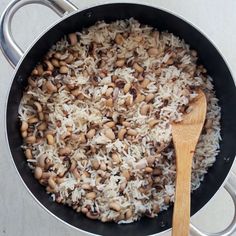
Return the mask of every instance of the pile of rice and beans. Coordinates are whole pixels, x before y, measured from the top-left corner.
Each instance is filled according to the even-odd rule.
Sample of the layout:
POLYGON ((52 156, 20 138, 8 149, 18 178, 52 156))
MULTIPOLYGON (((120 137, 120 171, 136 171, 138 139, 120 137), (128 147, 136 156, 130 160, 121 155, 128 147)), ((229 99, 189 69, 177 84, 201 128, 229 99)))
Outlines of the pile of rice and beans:
POLYGON ((220 110, 211 79, 203 66, 197 64, 197 52, 193 50, 182 40, 168 32, 160 32, 131 18, 110 23, 98 22, 93 26, 80 32, 70 34, 54 45, 32 72, 28 79, 28 85, 23 95, 19 109, 19 115, 21 122, 21 133, 24 140, 22 147, 30 167, 39 183, 45 186, 46 190, 56 202, 68 205, 78 212, 83 212, 89 219, 98 219, 103 222, 114 221, 120 223, 128 223, 138 220, 141 216, 156 217, 160 211, 166 210, 174 200, 176 166, 171 131, 171 123, 181 121, 183 114, 191 111, 190 102, 197 96, 196 89, 200 88, 205 92, 207 99, 207 118, 194 156, 192 168, 192 190, 197 189, 207 172, 208 168, 212 166, 219 151, 220 129, 220 110))

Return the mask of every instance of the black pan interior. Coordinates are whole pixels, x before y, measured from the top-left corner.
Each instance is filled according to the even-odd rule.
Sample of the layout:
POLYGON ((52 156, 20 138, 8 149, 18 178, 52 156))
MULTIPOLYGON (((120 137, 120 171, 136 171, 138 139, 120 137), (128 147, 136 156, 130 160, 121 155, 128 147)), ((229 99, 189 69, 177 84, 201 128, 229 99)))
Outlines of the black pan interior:
POLYGON ((8 100, 7 111, 7 131, 10 148, 16 166, 22 178, 33 195, 51 212, 63 220, 76 227, 86 231, 102 235, 149 235, 163 231, 171 227, 172 207, 167 211, 160 213, 159 217, 155 219, 144 218, 138 222, 127 225, 119 225, 112 223, 103 223, 96 221, 92 221, 77 213, 68 207, 54 203, 50 197, 46 194, 44 189, 33 177, 31 172, 28 167, 21 149, 22 139, 19 132, 19 124, 17 112, 22 93, 26 84, 26 80, 35 64, 39 61, 49 48, 65 34, 76 31, 79 31, 86 27, 93 25, 97 20, 103 20, 110 22, 119 19, 126 19, 133 17, 142 23, 150 25, 160 30, 167 30, 177 35, 190 44, 192 48, 197 50, 199 54, 199 63, 204 64, 213 79, 217 96, 220 100, 220 105, 222 109, 221 131, 222 141, 220 145, 220 152, 216 162, 207 175, 200 188, 192 194, 191 214, 195 213, 204 206, 215 193, 222 184, 227 175, 234 160, 236 149, 236 91, 232 76, 225 62, 212 44, 200 33, 190 25, 181 19, 169 13, 152 7, 135 4, 126 4, 112 4, 97 6, 80 12, 73 15, 59 23, 38 40, 38 41, 31 49, 20 65, 13 82, 8 100))

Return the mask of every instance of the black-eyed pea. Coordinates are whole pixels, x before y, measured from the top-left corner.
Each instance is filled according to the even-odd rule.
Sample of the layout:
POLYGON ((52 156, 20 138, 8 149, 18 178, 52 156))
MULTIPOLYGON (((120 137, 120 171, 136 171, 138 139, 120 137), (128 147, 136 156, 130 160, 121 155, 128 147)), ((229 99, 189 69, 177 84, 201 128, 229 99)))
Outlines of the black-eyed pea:
POLYGON ((39 131, 43 131, 47 129, 47 125, 46 122, 44 122, 40 124, 37 128, 39 131))
POLYGON ((37 86, 36 80, 35 82, 30 76, 28 79, 28 83, 31 87, 36 88, 37 86))
MULTIPOLYGON (((140 82, 144 80, 144 78, 142 74, 138 74, 137 76, 139 77, 136 79, 140 82)), ((137 72, 136 71, 136 73, 137 73, 137 72)))
POLYGON ((29 148, 28 147, 25 151, 25 155, 27 159, 32 159, 33 155, 32 157, 32 150, 29 148))
POLYGON ((122 176, 126 178, 127 181, 129 181, 131 176, 130 175, 129 171, 127 170, 123 170, 121 174, 122 176))
POLYGON ((59 151, 59 155, 62 156, 66 156, 70 155, 72 151, 70 147, 66 146, 67 147, 60 148, 59 151))
POLYGON ((120 141, 124 140, 124 135, 126 134, 127 130, 125 128, 121 128, 118 133, 118 136, 119 140, 122 140, 120 141))
POLYGON ((22 121, 21 128, 21 132, 27 131, 28 127, 28 123, 26 121, 22 121))
POLYGON ((116 67, 120 67, 124 66, 125 62, 125 59, 120 59, 116 61, 115 65, 116 67))
POLYGON ((113 100, 114 99, 110 98, 106 100, 105 105, 108 107, 112 107, 113 105, 113 100))
POLYGON ((78 42, 77 34, 75 33, 70 33, 69 35, 68 33, 68 38, 69 42, 72 46, 76 45, 78 42))
POLYGON ((36 137, 33 135, 29 136, 25 138, 26 143, 30 144, 34 144, 36 141, 36 137))
POLYGON ((100 165, 100 169, 104 171, 107 169, 106 164, 103 162, 101 162, 100 165))
POLYGON ((48 183, 51 188, 54 189, 56 188, 56 183, 52 177, 51 176, 48 180, 48 183))
POLYGON ((88 213, 88 208, 84 207, 82 207, 81 210, 81 212, 85 214, 88 213))
POLYGON ((43 169, 44 169, 46 162, 45 164, 46 156, 44 155, 40 155, 42 156, 38 157, 37 161, 37 165, 43 169))
POLYGON ((85 190, 91 190, 92 188, 89 184, 85 183, 81 185, 81 188, 85 190))
POLYGON ((91 160, 91 164, 93 168, 93 169, 98 170, 100 165, 98 161, 99 160, 93 159, 95 160, 91 160))
POLYGON ((36 107, 37 111, 38 112, 42 112, 43 109, 41 104, 40 103, 36 101, 35 103, 34 101, 34 106, 36 107))
POLYGON ((67 64, 64 60, 60 60, 62 61, 59 61, 60 67, 63 66, 67 66, 67 64))
POLYGON ((115 82, 118 78, 118 76, 117 75, 113 75, 111 76, 112 82, 115 82))
POLYGON ((111 128, 115 127, 115 122, 113 121, 111 121, 104 124, 104 125, 109 128, 111 128))
POLYGON ((110 174, 100 169, 98 171, 97 169, 97 174, 101 176, 102 178, 106 178, 107 176, 105 175, 110 174))
POLYGON ((61 196, 57 196, 59 197, 56 197, 55 201, 58 203, 61 203, 63 199, 61 196))
POLYGON ((146 167, 145 170, 146 173, 152 173, 153 172, 153 168, 149 167, 146 167))
POLYGON ((155 203, 153 205, 153 210, 155 213, 159 213, 160 212, 160 208, 159 204, 155 203))
POLYGON ((174 61, 172 58, 169 58, 166 63, 168 65, 173 65, 174 61))
MULTIPOLYGON (((106 91, 105 95, 108 97, 112 95, 114 89, 112 88, 114 87, 109 87, 106 91)), ((113 85, 114 86, 115 86, 114 82, 113 85)))
POLYGON ((149 157, 146 157, 147 162, 150 166, 151 165, 155 162, 155 156, 148 156, 149 157))
POLYGON ((55 189, 53 189, 49 186, 46 187, 46 192, 49 193, 54 193, 55 191, 55 189))
POLYGON ((115 37, 115 41, 118 45, 122 45, 124 41, 124 39, 122 35, 121 34, 117 34, 115 37))
POLYGON ((44 113, 43 112, 39 112, 38 115, 40 121, 44 120, 44 113))
POLYGON ((145 99, 145 100, 147 103, 152 102, 153 98, 154 100, 155 95, 151 93, 147 95, 145 99))
POLYGON ((128 93, 131 87, 131 83, 126 83, 123 89, 125 94, 128 93))
POLYGON ((94 192, 91 192, 87 193, 85 197, 90 200, 94 200, 96 197, 96 193, 94 192))
POLYGON ((125 100, 125 105, 128 106, 132 106, 133 102, 133 97, 131 96, 127 96, 125 100))
MULTIPOLYGON (((72 170, 72 173, 77 180, 81 179, 80 178, 80 175, 77 168, 75 168, 72 170)), ((73 168, 72 166, 71 164, 71 168, 73 168)))
POLYGON ((137 103, 139 103, 145 100, 145 96, 139 93, 138 93, 136 98, 135 101, 137 103))
POLYGON ((100 185, 100 183, 102 179, 102 177, 98 176, 100 177, 97 177, 95 182, 97 186, 99 183, 100 185))
POLYGON ((165 196, 164 198, 164 202, 167 206, 170 202, 170 197, 169 196, 165 196))
POLYGON ((112 159, 113 163, 119 164, 120 163, 120 159, 117 153, 112 153, 112 159))
POLYGON ((74 159, 71 160, 70 171, 72 171, 76 168, 77 164, 76 160, 74 159))
POLYGON ((60 67, 59 61, 57 59, 53 58, 51 61, 52 65, 55 67, 60 67))
POLYGON ((52 71, 46 70, 48 71, 44 71, 42 75, 42 76, 47 78, 48 77, 52 75, 52 71))
POLYGON ((39 120, 37 117, 32 117, 30 118, 29 118, 27 122, 29 123, 27 124, 34 124, 40 121, 39 120))
POLYGON ((69 68, 65 65, 62 65, 59 70, 60 73, 63 74, 67 74, 69 72, 69 68))
POLYGON ((36 167, 34 171, 34 175, 36 179, 40 179, 41 178, 43 173, 42 168, 38 167, 36 167))
POLYGON ((60 52, 56 52, 54 55, 54 59, 55 58, 60 60, 62 58, 62 54, 60 52))
POLYGON ((46 66, 46 70, 51 71, 55 70, 54 69, 54 67, 50 61, 44 61, 44 63, 46 66))
POLYGON ((151 47, 153 48, 149 48, 148 51, 148 53, 150 57, 155 56, 157 56, 159 52, 157 48, 151 47))
MULTIPOLYGON (((49 178, 53 176, 52 175, 51 172, 44 172, 43 171, 42 176, 41 178, 48 181, 49 178)), ((43 168, 42 167, 42 169, 43 169, 43 168)))
POLYGON ((161 179, 158 175, 157 177, 154 178, 154 183, 160 183, 161 179))
POLYGON ((86 213, 86 217, 88 217, 90 219, 95 220, 99 218, 99 213, 97 212, 90 212, 90 211, 86 213))
POLYGON ((38 72, 36 68, 35 67, 31 73, 31 75, 37 76, 38 74, 38 72))
POLYGON ((128 135, 133 136, 135 136, 139 133, 137 131, 133 129, 130 129, 127 131, 128 135))
POLYGON ((66 63, 69 64, 73 62, 74 58, 72 54, 69 54, 69 55, 65 60, 66 63))
POLYGON ((121 183, 120 186, 119 190, 122 192, 124 191, 127 185, 127 182, 125 181, 121 183))
POLYGON ((162 170, 159 168, 155 168, 152 173, 154 174, 152 175, 158 176, 162 174, 162 170))
POLYGON ((81 93, 81 89, 79 88, 77 88, 73 90, 72 89, 71 94, 76 97, 80 95, 81 93))
POLYGON ((21 134, 22 138, 26 138, 28 134, 27 131, 25 131, 21 132, 21 134))
POLYGON ((131 218, 133 214, 131 209, 128 209, 125 214, 126 221, 127 220, 131 218))
POLYGON ((92 139, 95 135, 96 134, 96 130, 95 129, 91 129, 87 132, 86 136, 88 139, 92 139))
POLYGON ((152 128, 157 124, 160 122, 156 119, 151 119, 148 123, 149 127, 152 128))
POLYGON ((116 220, 120 221, 125 219, 125 213, 124 212, 120 212, 118 218, 117 216, 116 220))
POLYGON ((51 81, 47 81, 45 84, 45 86, 47 90, 47 92, 51 93, 56 92, 57 92, 57 88, 51 81))
POLYGON ((111 140, 115 140, 115 135, 112 129, 110 128, 106 128, 108 129, 105 129, 104 135, 111 140))
POLYGON ((145 78, 140 84, 141 88, 147 88, 147 87, 150 82, 150 80, 145 78))
POLYGON ((140 35, 137 35, 134 37, 134 41, 138 42, 139 44, 143 39, 144 38, 140 35))
POLYGON ((52 134, 47 134, 46 136, 47 142, 49 145, 53 145, 55 142, 54 138, 52 134))
POLYGON ((195 50, 191 50, 191 54, 194 58, 195 57, 197 56, 197 52, 195 50))
POLYGON ((44 67, 40 64, 36 66, 37 72, 38 70, 38 74, 40 77, 43 73, 44 72, 43 68, 44 67))
POLYGON ((131 127, 131 124, 129 122, 125 121, 124 122, 123 120, 122 125, 126 127, 131 127))
POLYGON ((121 207, 119 203, 115 202, 111 202, 109 205, 109 208, 115 211, 119 212, 121 209, 121 207))
POLYGON ((149 113, 151 108, 150 105, 146 104, 144 104, 140 109, 140 111, 141 115, 145 115, 144 116, 148 115, 148 113, 149 113))
POLYGON ((213 120, 211 119, 207 119, 207 120, 205 124, 205 128, 208 129, 212 128, 213 122, 213 120))
POLYGON ((133 64, 133 68, 139 73, 142 73, 144 70, 145 69, 136 62, 133 64))
POLYGON ((84 133, 80 133, 79 136, 79 142, 82 143, 86 143, 87 142, 86 137, 84 133))
POLYGON ((102 216, 100 220, 102 221, 100 222, 108 222, 109 220, 106 216, 102 216))

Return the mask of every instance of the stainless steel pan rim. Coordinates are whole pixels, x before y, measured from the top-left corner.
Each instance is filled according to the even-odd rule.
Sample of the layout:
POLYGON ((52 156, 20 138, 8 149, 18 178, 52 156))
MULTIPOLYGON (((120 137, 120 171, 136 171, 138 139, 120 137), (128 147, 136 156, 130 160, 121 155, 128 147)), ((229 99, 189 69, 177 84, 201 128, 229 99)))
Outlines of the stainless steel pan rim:
MULTIPOLYGON (((36 42, 47 32, 51 30, 55 25, 69 17, 81 11, 89 9, 92 7, 107 4, 107 1, 100 2, 97 4, 88 4, 88 6, 84 8, 79 9, 75 6, 68 0, 26 0, 13 0, 7 7, 1 19, 0 24, 0 46, 3 53, 6 58, 15 70, 12 78, 14 78, 22 62, 36 42), (41 4, 49 7, 58 14, 61 18, 54 23, 48 28, 39 35, 32 43, 24 53, 16 44, 12 37, 11 30, 11 20, 15 12, 25 5, 33 3, 41 4), (8 42, 3 41, 3 37, 7 37, 8 42), (11 13, 9 16, 9 12, 11 13)), ((190 227, 191 235, 198 236, 229 236, 236 232, 236 175, 232 172, 232 168, 231 166, 231 170, 228 174, 221 186, 208 202, 206 203, 204 207, 213 199, 223 186, 232 198, 234 203, 235 211, 233 219, 229 226, 224 230, 218 233, 209 233, 203 232, 193 225, 191 223, 190 227)), ((151 7, 159 9, 175 16, 181 19, 190 25, 202 34, 206 38, 208 39, 218 52, 221 57, 222 57, 230 72, 232 76, 233 75, 232 71, 228 62, 224 56, 214 42, 200 29, 195 25, 184 18, 183 16, 163 7, 157 7, 153 5, 147 3, 143 4, 137 3, 138 5, 142 5, 151 7)), ((79 231, 88 235, 98 235, 83 230, 76 227, 66 222, 54 214, 43 205, 34 195, 29 189, 22 178, 14 162, 13 158, 11 158, 17 173, 21 180, 27 191, 42 208, 48 213, 53 216, 61 222, 79 231)), ((12 85, 13 80, 8 87, 8 93, 7 97, 5 101, 5 115, 4 119, 5 137, 9 154, 12 156, 9 144, 6 129, 7 131, 7 116, 6 118, 7 110, 7 102, 9 97, 9 93, 12 85)), ((171 228, 170 228, 155 235, 160 235, 171 231, 171 228)), ((194 216, 199 215, 200 210, 193 215, 194 216)), ((111 0, 108 4, 114 3, 118 3, 111 0)), ((118 2, 121 3, 132 3, 134 2, 129 2, 118 2)), ((234 158, 233 166, 236 162, 234 158)))

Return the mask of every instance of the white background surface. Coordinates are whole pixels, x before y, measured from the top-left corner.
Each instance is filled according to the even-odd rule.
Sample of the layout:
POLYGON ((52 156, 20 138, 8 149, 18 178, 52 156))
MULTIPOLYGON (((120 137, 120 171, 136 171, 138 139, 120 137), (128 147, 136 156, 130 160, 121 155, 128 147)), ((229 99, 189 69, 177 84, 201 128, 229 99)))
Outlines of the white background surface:
MULTIPOLYGON (((11 82, 13 74, 13 70, 0 52, 0 73, 1 77, 0 82, 0 128, 2 132, 0 132, 0 172, 1 176, 0 181, 0 236, 48 236, 61 235, 80 236, 85 235, 57 220, 42 209, 34 200, 23 185, 16 172, 6 145, 4 133, 4 108, 9 86, 11 82)), ((229 63, 234 75, 236 75, 236 52, 235 48, 236 38, 236 29, 235 25, 236 19, 236 0, 187 0, 147 0, 143 3, 148 3, 155 6, 163 7, 181 15, 193 23, 211 38, 222 52, 229 63)), ((41 6, 32 5, 20 10, 16 15, 13 21, 13 33, 17 41, 22 48, 26 49, 35 38, 41 32, 58 18, 51 10, 41 6)), ((229 223, 233 216, 234 211, 232 201, 224 189, 221 189, 214 198, 198 215, 193 217, 192 222, 201 228, 208 231, 213 232, 221 230, 229 223)), ((85 7, 94 5, 98 1, 88 0, 72 0, 80 9, 85 7)), ((11 0, 0 0, 0 14, 4 9, 11 0)), ((138 2, 138 0, 134 1, 130 0, 130 2, 138 2)))

